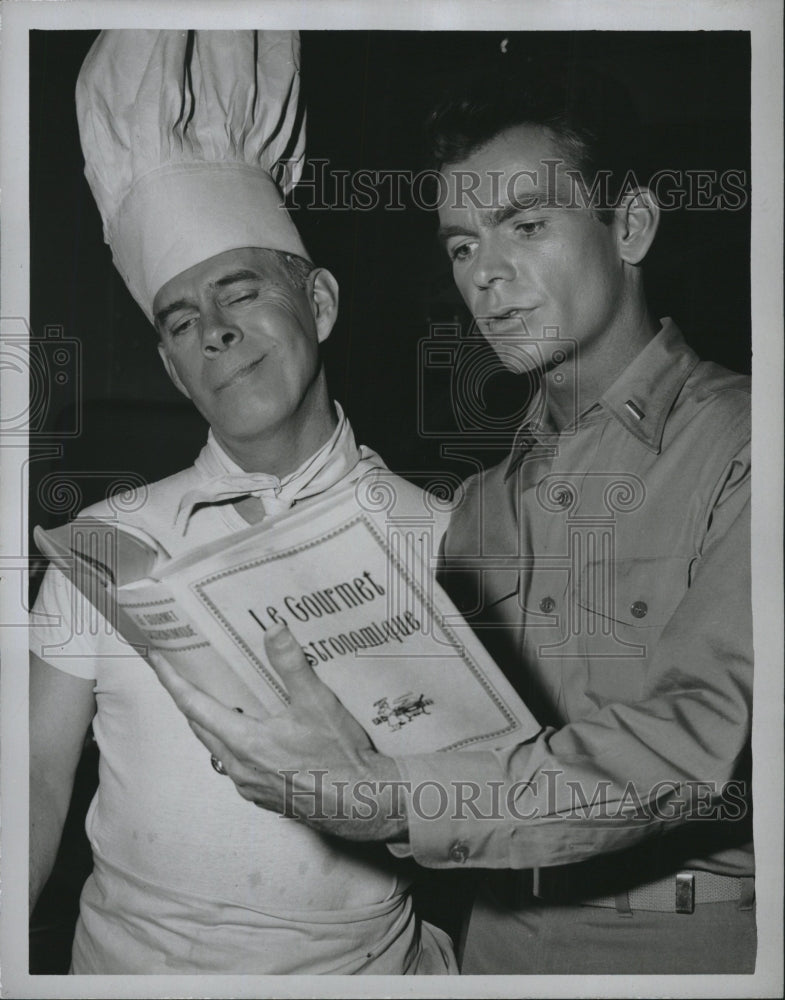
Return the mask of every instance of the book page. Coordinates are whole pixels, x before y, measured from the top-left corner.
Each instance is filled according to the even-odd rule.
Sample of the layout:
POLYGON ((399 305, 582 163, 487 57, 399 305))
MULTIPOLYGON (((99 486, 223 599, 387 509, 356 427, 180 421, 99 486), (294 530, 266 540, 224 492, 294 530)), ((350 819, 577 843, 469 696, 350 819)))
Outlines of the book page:
POLYGON ((265 659, 264 633, 276 624, 286 624, 301 645, 311 665, 361 723, 381 751, 392 754, 411 754, 434 750, 503 745, 533 736, 540 728, 418 557, 416 538, 358 509, 350 497, 342 504, 279 524, 275 532, 242 533, 234 545, 200 564, 166 574, 165 579, 184 611, 210 629, 211 641, 224 660, 235 664, 239 655, 257 671, 259 697, 270 706, 286 704, 286 689, 265 659))

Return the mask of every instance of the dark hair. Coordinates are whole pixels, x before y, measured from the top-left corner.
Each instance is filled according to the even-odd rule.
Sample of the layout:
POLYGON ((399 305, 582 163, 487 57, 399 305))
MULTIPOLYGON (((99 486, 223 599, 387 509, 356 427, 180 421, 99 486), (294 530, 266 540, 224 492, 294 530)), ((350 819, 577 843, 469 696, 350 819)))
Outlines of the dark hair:
POLYGON ((641 145, 638 117, 628 94, 618 82, 590 68, 574 63, 553 66, 530 63, 523 66, 505 67, 472 78, 458 91, 453 90, 431 113, 426 123, 426 134, 431 156, 437 169, 459 163, 507 129, 519 125, 539 126, 548 132, 569 167, 579 172, 585 185, 591 187, 601 170, 609 181, 601 186, 599 200, 591 202, 602 221, 610 221, 611 212, 625 178, 630 171, 639 176, 641 145))
POLYGON ((264 249, 264 253, 269 254, 277 263, 295 289, 305 288, 309 274, 315 269, 315 265, 309 260, 297 254, 278 250, 264 249))

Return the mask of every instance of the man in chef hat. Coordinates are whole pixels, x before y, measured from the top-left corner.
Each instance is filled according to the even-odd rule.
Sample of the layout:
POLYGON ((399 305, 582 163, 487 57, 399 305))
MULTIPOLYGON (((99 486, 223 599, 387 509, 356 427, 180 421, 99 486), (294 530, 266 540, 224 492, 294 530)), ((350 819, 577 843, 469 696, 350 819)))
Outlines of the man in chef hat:
MULTIPOLYGON (((192 467, 151 486, 141 510, 125 517, 157 538, 173 556, 269 516, 308 504, 384 465, 375 453, 357 445, 341 408, 330 399, 319 350, 336 320, 339 290, 331 273, 312 264, 281 199, 298 178, 304 154, 304 123, 298 104, 298 37, 290 32, 199 32, 103 31, 85 60, 77 86, 77 108, 87 176, 103 218, 105 236, 126 286, 160 334, 159 353, 174 384, 191 399, 210 424, 209 440, 192 467)), ((31 906, 49 874, 57 851, 85 733, 91 723, 100 751, 99 787, 86 820, 95 865, 82 894, 72 962, 73 973, 440 973, 456 971, 447 936, 415 919, 406 882, 385 850, 342 844, 245 802, 209 757, 152 671, 112 635, 70 635, 72 592, 66 577, 50 567, 36 605, 35 619, 63 624, 31 627, 31 906), (67 642, 68 658, 55 655, 67 642)), ((420 491, 396 477, 397 502, 420 508, 420 491)), ((112 518, 110 505, 102 502, 86 513, 112 518)))

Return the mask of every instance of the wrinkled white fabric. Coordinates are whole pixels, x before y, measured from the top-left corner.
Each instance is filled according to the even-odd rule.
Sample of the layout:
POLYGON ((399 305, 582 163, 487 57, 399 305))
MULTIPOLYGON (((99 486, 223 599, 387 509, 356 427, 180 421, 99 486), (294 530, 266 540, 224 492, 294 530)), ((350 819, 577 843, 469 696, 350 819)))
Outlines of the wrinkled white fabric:
MULTIPOLYGON (((239 796, 232 782, 211 769, 210 756, 151 669, 108 626, 73 612, 82 606, 64 575, 50 566, 35 605, 29 633, 31 649, 58 670, 94 681, 97 706, 93 726, 100 753, 99 786, 85 823, 94 858, 94 870, 84 886, 71 970, 78 974, 227 973, 347 973, 420 974, 457 971, 446 935, 415 920, 408 891, 408 873, 379 845, 358 845, 322 836, 303 824, 256 807, 239 796)), ((150 486, 127 499, 123 521, 151 533, 176 558, 248 526, 231 503, 200 505, 193 513, 185 537, 174 530, 175 515, 183 495, 234 464, 213 441, 190 468, 150 486)), ((359 452, 359 461, 331 489, 297 502, 293 509, 314 508, 340 488, 369 479, 396 490, 396 513, 420 519, 429 509, 419 488, 391 474, 377 454, 363 446, 356 450, 350 426, 344 423, 335 440, 346 439, 346 453, 359 452)), ((112 507, 105 501, 82 512, 87 516, 112 517, 112 507)), ((447 517, 434 514, 438 537, 447 517)))
POLYGON ((329 440, 312 456, 291 473, 281 478, 267 474, 246 472, 223 450, 210 430, 206 448, 195 464, 207 477, 199 486, 187 492, 180 503, 175 521, 176 528, 184 535, 191 515, 197 506, 207 503, 216 503, 245 496, 254 496, 261 500, 266 516, 274 516, 288 510, 294 503, 323 493, 342 480, 355 469, 358 476, 378 466, 376 458, 366 449, 357 448, 352 430, 339 404, 335 402, 339 422, 329 440))
POLYGON ((114 262, 135 299, 151 320, 154 295, 171 278, 200 262, 225 251, 250 246, 286 251, 308 257, 299 235, 281 201, 299 178, 304 158, 305 118, 299 106, 299 35, 290 31, 142 31, 121 29, 102 31, 81 68, 76 91, 77 113, 87 178, 103 219, 105 240, 111 245, 114 262))

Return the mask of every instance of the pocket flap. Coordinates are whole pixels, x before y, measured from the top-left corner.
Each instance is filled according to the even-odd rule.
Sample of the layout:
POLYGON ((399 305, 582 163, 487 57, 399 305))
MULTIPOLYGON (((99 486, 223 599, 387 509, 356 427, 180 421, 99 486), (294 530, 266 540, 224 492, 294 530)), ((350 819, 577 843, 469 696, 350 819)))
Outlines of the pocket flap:
POLYGON ((672 615, 688 589, 690 560, 686 557, 667 557, 621 559, 589 562, 581 571, 574 597, 577 605, 603 617, 631 626, 643 628, 662 628, 672 615))
POLYGON ((488 608, 512 597, 517 597, 519 590, 520 573, 518 569, 497 569, 493 571, 485 573, 482 578, 482 601, 483 607, 488 608))

